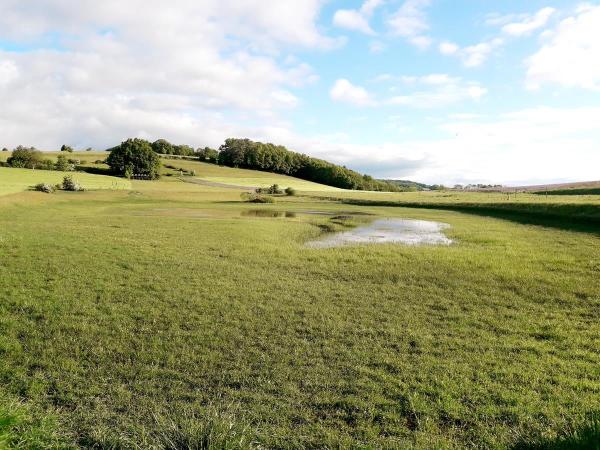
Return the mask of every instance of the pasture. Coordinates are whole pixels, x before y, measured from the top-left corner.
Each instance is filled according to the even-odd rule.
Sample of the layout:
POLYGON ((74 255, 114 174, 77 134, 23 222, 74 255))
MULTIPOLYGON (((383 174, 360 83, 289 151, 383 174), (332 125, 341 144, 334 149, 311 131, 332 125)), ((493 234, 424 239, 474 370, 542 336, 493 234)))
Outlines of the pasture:
MULTIPOLYGON (((435 208, 435 204, 508 202, 494 194, 415 193, 395 194, 345 192, 304 194, 298 197, 278 197, 275 204, 257 207, 240 201, 240 190, 182 182, 171 176, 159 181, 132 181, 128 190, 92 190, 81 193, 18 193, 0 206, 0 447, 17 448, 376 448, 514 449, 561 442, 561 436, 583 427, 600 408, 600 230, 594 222, 577 227, 535 224, 513 218, 435 208), (347 226, 307 211, 329 211, 354 217, 397 217, 437 221, 451 225, 444 233, 456 243, 449 246, 407 246, 391 244, 324 249, 308 248, 303 244, 329 230, 347 226), (297 213, 293 215, 248 214, 256 209, 297 213)), ((278 175, 193 163, 199 177, 232 185, 284 183, 278 175)), ((598 198, 530 196, 522 204, 549 203, 595 211, 600 205, 598 198)), ((22 192, 33 177, 60 173, 0 169, 0 180, 23 177, 22 192)), ((83 175, 80 181, 89 190, 102 175, 83 175)), ((581 432, 575 445, 583 445, 586 434, 581 432)))
POLYGON ((25 191, 40 183, 56 184, 61 182, 65 176, 71 176, 83 185, 88 189, 96 190, 101 189, 112 189, 119 190, 131 188, 131 181, 120 178, 91 174, 83 172, 66 172, 24 169, 6 168, 0 166, 0 195, 3 195, 25 191))

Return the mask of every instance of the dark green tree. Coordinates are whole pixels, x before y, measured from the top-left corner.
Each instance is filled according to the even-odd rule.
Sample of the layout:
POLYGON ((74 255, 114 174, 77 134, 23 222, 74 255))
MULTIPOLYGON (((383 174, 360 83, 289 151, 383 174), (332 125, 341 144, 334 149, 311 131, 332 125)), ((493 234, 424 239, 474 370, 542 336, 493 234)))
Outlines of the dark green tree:
POLYGON ((60 151, 63 152, 67 152, 71 153, 73 152, 73 148, 69 146, 65 145, 62 145, 60 151))
POLYGON ((216 150, 209 147, 202 148, 204 149, 199 148, 196 152, 196 154, 201 161, 207 162, 215 164, 218 162, 219 152, 216 150))
POLYGON ((152 143, 152 148, 156 153, 163 154, 174 154, 174 147, 171 143, 164 139, 159 139, 152 143))
POLYGON ((41 152, 32 147, 28 148, 22 146, 18 146, 13 152, 11 156, 7 160, 8 165, 12 167, 19 168, 27 168, 34 169, 40 166, 43 160, 43 156, 41 152))
POLYGON ((54 167, 58 171, 68 171, 70 170, 72 166, 71 165, 68 161, 66 156, 64 155, 58 155, 57 160, 54 167))
POLYGON ((157 153, 153 151, 152 146, 148 141, 136 138, 137 139, 128 139, 113 149, 107 159, 107 163, 110 167, 113 173, 119 176, 124 176, 130 178, 135 175, 140 175, 145 178, 150 179, 158 179, 160 176, 160 169, 161 165, 160 158, 157 153))

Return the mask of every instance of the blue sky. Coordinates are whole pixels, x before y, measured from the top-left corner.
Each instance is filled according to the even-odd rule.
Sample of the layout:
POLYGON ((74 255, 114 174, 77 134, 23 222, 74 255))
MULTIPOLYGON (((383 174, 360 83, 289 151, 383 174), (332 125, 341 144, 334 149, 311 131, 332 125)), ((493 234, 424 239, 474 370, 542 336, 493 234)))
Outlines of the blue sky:
POLYGON ((104 1, 85 0, 69 5, 59 0, 31 1, 3 0, 0 34, 0 146, 32 145, 51 150, 65 143, 81 147, 106 148, 128 137, 163 138, 196 146, 217 146, 227 137, 247 137, 284 144, 297 151, 328 159, 377 176, 447 184, 476 182, 516 184, 600 179, 600 1, 361 0, 357 1, 284 0, 274 3, 257 0, 172 0, 167 6, 158 0, 104 1))

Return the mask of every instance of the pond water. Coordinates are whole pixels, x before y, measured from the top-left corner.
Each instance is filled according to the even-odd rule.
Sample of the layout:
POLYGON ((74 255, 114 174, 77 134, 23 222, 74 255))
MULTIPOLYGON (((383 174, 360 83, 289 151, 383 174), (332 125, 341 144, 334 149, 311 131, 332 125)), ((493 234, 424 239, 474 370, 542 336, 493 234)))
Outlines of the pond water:
POLYGON ((321 238, 306 243, 307 246, 314 248, 329 248, 360 244, 400 243, 407 245, 449 245, 453 242, 443 234, 443 230, 449 228, 447 224, 429 221, 393 218, 375 220, 367 225, 358 227, 348 231, 336 232, 325 235, 321 238))

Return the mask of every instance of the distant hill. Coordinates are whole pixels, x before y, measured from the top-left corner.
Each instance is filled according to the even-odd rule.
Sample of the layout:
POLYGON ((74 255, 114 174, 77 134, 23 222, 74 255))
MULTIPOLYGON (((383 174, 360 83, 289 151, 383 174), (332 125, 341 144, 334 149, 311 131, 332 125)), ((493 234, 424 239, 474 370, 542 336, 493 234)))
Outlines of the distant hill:
POLYGON ((590 181, 586 182, 563 183, 541 185, 521 186, 506 188, 506 190, 515 190, 525 192, 530 192, 540 194, 561 195, 571 195, 600 194, 600 181, 590 181))
POLYGON ((393 184, 403 189, 410 190, 415 190, 420 191, 427 190, 431 190, 432 186, 422 183, 420 183, 408 180, 399 180, 387 179, 385 180, 379 180, 389 183, 393 184))

